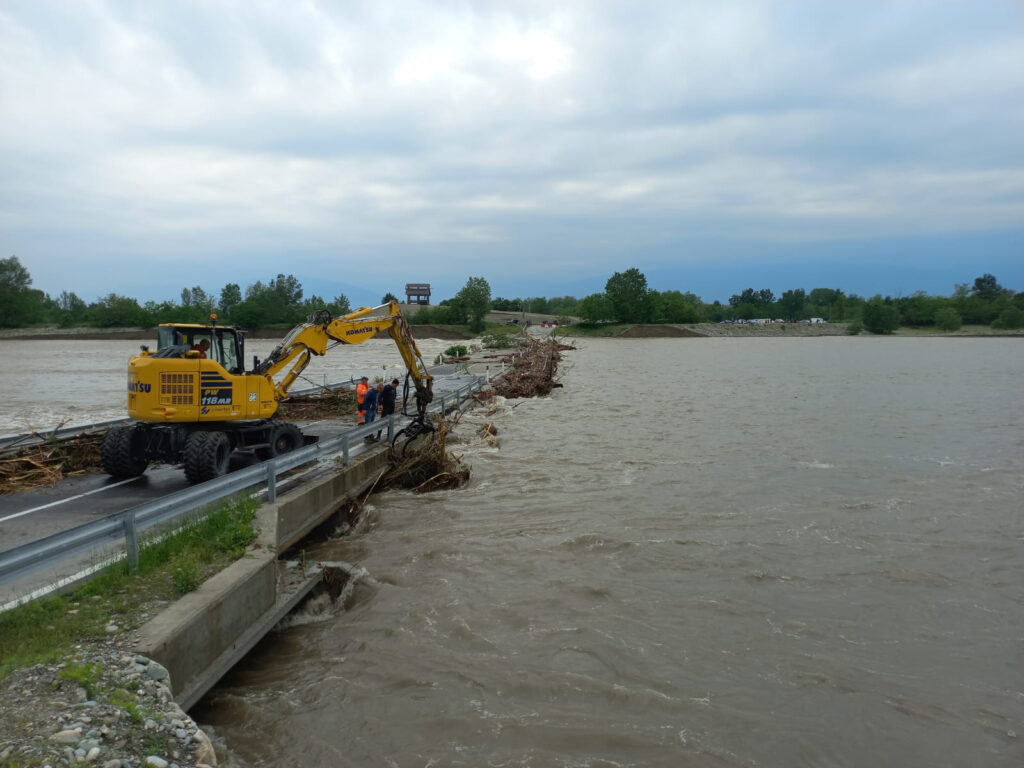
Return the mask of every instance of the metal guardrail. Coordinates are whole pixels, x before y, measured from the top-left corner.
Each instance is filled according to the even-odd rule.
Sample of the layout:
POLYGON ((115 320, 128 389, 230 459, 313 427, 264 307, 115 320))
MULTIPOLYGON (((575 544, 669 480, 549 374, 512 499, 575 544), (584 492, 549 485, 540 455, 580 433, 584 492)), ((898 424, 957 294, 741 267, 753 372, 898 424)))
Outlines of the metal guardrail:
MULTIPOLYGON (((393 438, 399 413, 346 431, 335 437, 163 497, 154 501, 72 528, 0 553, 0 584, 9 583, 30 575, 41 568, 57 564, 86 553, 96 554, 124 539, 129 567, 134 569, 138 562, 138 534, 196 511, 214 502, 257 485, 267 484, 268 500, 275 501, 277 477, 297 467, 341 452, 344 465, 349 463, 351 447, 366 436, 386 429, 389 441, 393 438)), ((446 412, 483 387, 488 379, 482 376, 452 392, 437 397, 427 412, 446 412)))

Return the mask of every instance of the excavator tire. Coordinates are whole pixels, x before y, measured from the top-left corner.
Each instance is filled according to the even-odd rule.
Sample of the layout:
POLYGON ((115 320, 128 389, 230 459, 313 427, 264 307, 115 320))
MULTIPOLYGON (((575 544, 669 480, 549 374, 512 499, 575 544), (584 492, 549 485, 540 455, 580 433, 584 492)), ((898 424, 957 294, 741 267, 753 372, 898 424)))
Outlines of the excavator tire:
POLYGON ((148 460, 137 455, 136 450, 137 441, 135 427, 131 426, 121 426, 110 429, 104 439, 101 449, 101 461, 104 471, 114 478, 119 479, 135 477, 143 474, 148 465, 148 460))
POLYGON ((193 484, 207 481, 224 475, 227 471, 232 448, 229 439, 225 433, 216 431, 209 432, 196 432, 189 436, 185 446, 185 472, 188 479, 193 484))
POLYGON ((203 475, 202 458, 204 454, 204 447, 210 433, 204 432, 194 432, 187 437, 184 450, 184 468, 187 479, 190 483, 195 484, 202 482, 206 479, 203 475))
POLYGON ((296 425, 289 423, 283 423, 272 427, 268 446, 260 451, 260 458, 266 460, 295 450, 303 445, 304 441, 301 431, 296 425))

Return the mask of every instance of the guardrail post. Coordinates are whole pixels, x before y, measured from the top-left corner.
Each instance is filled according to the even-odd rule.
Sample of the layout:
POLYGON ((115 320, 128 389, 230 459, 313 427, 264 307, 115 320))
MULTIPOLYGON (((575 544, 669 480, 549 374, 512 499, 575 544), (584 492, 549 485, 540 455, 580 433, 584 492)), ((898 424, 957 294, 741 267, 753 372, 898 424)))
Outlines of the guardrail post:
POLYGON ((267 496, 268 502, 272 503, 276 501, 276 462, 273 458, 265 462, 267 474, 267 496))
POLYGON ((350 442, 349 437, 347 432, 342 435, 343 439, 342 446, 342 452, 343 462, 346 467, 349 463, 349 458, 350 442))
POLYGON ((122 521, 126 545, 126 557, 129 573, 133 573, 137 572, 139 565, 139 546, 134 513, 130 512, 122 517, 122 521))
POLYGON ((388 420, 387 440, 389 443, 393 440, 394 432, 395 414, 393 413, 389 415, 388 420))

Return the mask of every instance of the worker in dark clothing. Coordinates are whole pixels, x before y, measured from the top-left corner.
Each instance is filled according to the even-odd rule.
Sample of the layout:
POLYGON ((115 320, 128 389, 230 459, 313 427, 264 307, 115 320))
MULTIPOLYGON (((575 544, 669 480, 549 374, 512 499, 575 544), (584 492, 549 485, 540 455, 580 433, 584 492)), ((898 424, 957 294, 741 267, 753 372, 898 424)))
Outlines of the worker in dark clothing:
MULTIPOLYGON (((397 390, 400 381, 396 378, 389 385, 384 386, 379 396, 381 408, 381 417, 382 419, 393 413, 395 409, 397 390)), ((379 441, 382 430, 379 430, 376 437, 379 441)))
MULTIPOLYGON (((375 387, 370 387, 364 396, 363 403, 363 411, 365 423, 368 424, 375 420, 381 390, 384 386, 379 384, 375 387)), ((371 435, 366 435, 365 440, 372 443, 376 438, 371 435)))

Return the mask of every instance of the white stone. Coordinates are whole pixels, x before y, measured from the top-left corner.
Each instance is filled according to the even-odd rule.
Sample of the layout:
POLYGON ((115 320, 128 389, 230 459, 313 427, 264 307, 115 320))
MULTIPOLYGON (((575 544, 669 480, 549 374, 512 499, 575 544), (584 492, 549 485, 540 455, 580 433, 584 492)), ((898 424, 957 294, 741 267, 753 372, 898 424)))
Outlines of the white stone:
POLYGON ((77 744, 81 739, 81 732, 76 730, 64 730, 50 736, 50 740, 60 744, 77 744))

